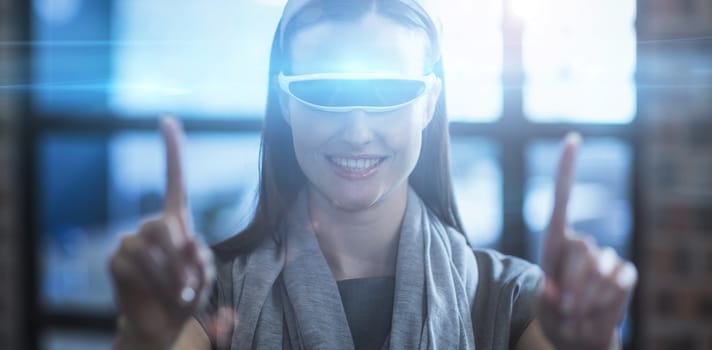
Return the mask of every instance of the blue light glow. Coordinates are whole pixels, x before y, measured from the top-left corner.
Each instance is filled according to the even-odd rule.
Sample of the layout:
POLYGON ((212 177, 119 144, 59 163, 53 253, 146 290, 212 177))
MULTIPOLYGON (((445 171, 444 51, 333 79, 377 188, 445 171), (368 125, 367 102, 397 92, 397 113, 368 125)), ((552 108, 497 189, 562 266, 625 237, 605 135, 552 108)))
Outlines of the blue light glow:
POLYGON ((110 98, 113 109, 126 114, 156 113, 167 110, 183 113, 209 116, 229 114, 260 115, 265 108, 270 44, 282 7, 280 1, 240 1, 218 0, 206 2, 178 2, 166 0, 143 1, 139 0, 126 0, 115 3, 115 40, 134 42, 155 42, 163 44, 151 45, 127 45, 117 47, 115 55, 114 82, 119 88, 111 92, 110 98))
MULTIPOLYGON (((124 0, 111 5, 80 0, 39 0, 35 3, 37 43, 9 43, 9 45, 36 45, 35 81, 25 85, 1 86, 2 90, 39 90, 37 104, 52 110, 104 111, 107 107, 122 116, 142 116, 166 111, 208 117, 241 115, 250 117, 262 115, 265 107, 270 44, 285 0, 272 0, 187 2, 124 0)), ((539 122, 582 122, 629 123, 636 113, 636 88, 633 76, 636 64, 635 4, 633 0, 588 2, 581 0, 520 0, 512 2, 514 12, 520 16, 524 30, 522 51, 525 79, 523 86, 523 107, 526 117, 539 122)), ((502 3, 496 0, 453 0, 439 7, 443 20, 442 44, 449 116, 454 121, 494 121, 501 116, 503 99, 502 75, 503 71, 502 3)), ((353 62, 353 70, 367 70, 367 64, 353 62)), ((693 73, 697 76, 710 76, 703 68, 693 73)))

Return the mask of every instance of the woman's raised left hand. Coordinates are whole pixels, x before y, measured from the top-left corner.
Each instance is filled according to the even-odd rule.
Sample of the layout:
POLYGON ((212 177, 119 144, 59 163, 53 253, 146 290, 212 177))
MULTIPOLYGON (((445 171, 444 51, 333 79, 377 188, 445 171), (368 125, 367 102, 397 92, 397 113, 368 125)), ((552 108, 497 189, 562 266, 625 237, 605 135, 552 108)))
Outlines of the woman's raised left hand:
POLYGON ((567 207, 572 185, 574 165, 580 142, 580 137, 574 133, 565 138, 556 177, 554 206, 543 248, 542 266, 546 276, 540 301, 539 320, 545 334, 557 349, 595 350, 602 349, 617 349, 620 345, 616 330, 623 316, 637 280, 637 270, 633 264, 620 258, 611 247, 598 247, 590 236, 575 233, 570 228, 567 221, 567 207))

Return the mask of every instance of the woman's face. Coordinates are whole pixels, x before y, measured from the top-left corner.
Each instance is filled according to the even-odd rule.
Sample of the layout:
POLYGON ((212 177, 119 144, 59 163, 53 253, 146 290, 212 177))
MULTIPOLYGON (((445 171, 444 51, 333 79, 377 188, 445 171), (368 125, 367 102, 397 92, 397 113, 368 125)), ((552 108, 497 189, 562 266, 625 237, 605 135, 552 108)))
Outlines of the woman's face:
MULTIPOLYGON (((412 103, 396 110, 385 112, 368 112, 358 109, 348 112, 326 112, 307 106, 283 93, 281 99, 283 113, 292 130, 296 157, 312 188, 339 208, 355 211, 371 207, 398 189, 404 189, 409 175, 416 165, 420 152, 423 130, 431 119, 440 90, 439 79, 431 89, 412 103)), ((395 73, 422 75, 425 70, 426 54, 428 47, 427 37, 423 31, 407 27, 380 15, 370 14, 361 20, 352 22, 327 22, 308 27, 294 35, 291 47, 292 75, 318 73, 395 73)))

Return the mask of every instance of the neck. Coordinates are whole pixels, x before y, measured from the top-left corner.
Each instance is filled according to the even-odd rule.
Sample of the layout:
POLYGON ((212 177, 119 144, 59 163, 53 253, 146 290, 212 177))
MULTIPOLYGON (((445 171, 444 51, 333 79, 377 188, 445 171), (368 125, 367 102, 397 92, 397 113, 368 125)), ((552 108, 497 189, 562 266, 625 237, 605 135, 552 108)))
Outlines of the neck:
POLYGON ((336 206, 314 188, 309 188, 309 213, 311 221, 316 224, 314 230, 321 249, 336 281, 346 279, 395 275, 395 271, 399 234, 407 203, 408 185, 404 183, 389 193, 381 200, 367 208, 359 210, 347 210, 336 206))

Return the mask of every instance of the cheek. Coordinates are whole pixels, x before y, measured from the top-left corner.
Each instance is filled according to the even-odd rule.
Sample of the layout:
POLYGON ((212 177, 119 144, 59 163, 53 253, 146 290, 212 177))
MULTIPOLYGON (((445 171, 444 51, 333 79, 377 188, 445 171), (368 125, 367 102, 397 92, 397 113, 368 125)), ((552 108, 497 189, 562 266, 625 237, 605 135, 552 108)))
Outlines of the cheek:
POLYGON ((417 162, 422 144, 422 133, 421 124, 413 119, 405 118, 401 120, 389 124, 389 129, 384 134, 383 138, 390 149, 396 153, 401 163, 407 164, 408 166, 413 165, 417 162))
POLYGON ((302 171, 310 178, 314 174, 319 147, 323 142, 318 128, 313 128, 306 122, 302 119, 296 118, 291 121, 291 127, 293 139, 293 146, 297 162, 302 171))
POLYGON ((409 153, 419 154, 422 141, 422 135, 425 124, 424 104, 416 103, 410 106, 407 111, 403 111, 408 115, 404 115, 397 119, 394 123, 390 123, 388 139, 392 140, 393 146, 398 145, 398 148, 407 148, 409 153))
POLYGON ((310 110, 303 106, 294 103, 290 105, 290 115, 292 116, 290 120, 290 125, 292 132, 296 150, 309 148, 322 143, 334 134, 334 128, 330 124, 328 119, 317 111, 310 110))
POLYGON ((298 104, 292 104, 290 107, 291 118, 290 123, 292 133, 295 155, 300 166, 305 173, 311 174, 318 170, 320 162, 321 152, 339 130, 338 124, 332 115, 326 115, 317 111, 312 110, 298 104))
POLYGON ((318 132, 318 128, 314 128, 302 127, 305 125, 296 125, 292 127, 294 152, 298 162, 305 172, 308 172, 304 167, 312 163, 315 159, 325 138, 318 132))
POLYGON ((413 171, 418 162, 422 145, 422 136, 418 127, 412 127, 408 129, 402 128, 397 134, 392 136, 390 146, 395 155, 392 171, 400 178, 407 178, 413 171))

